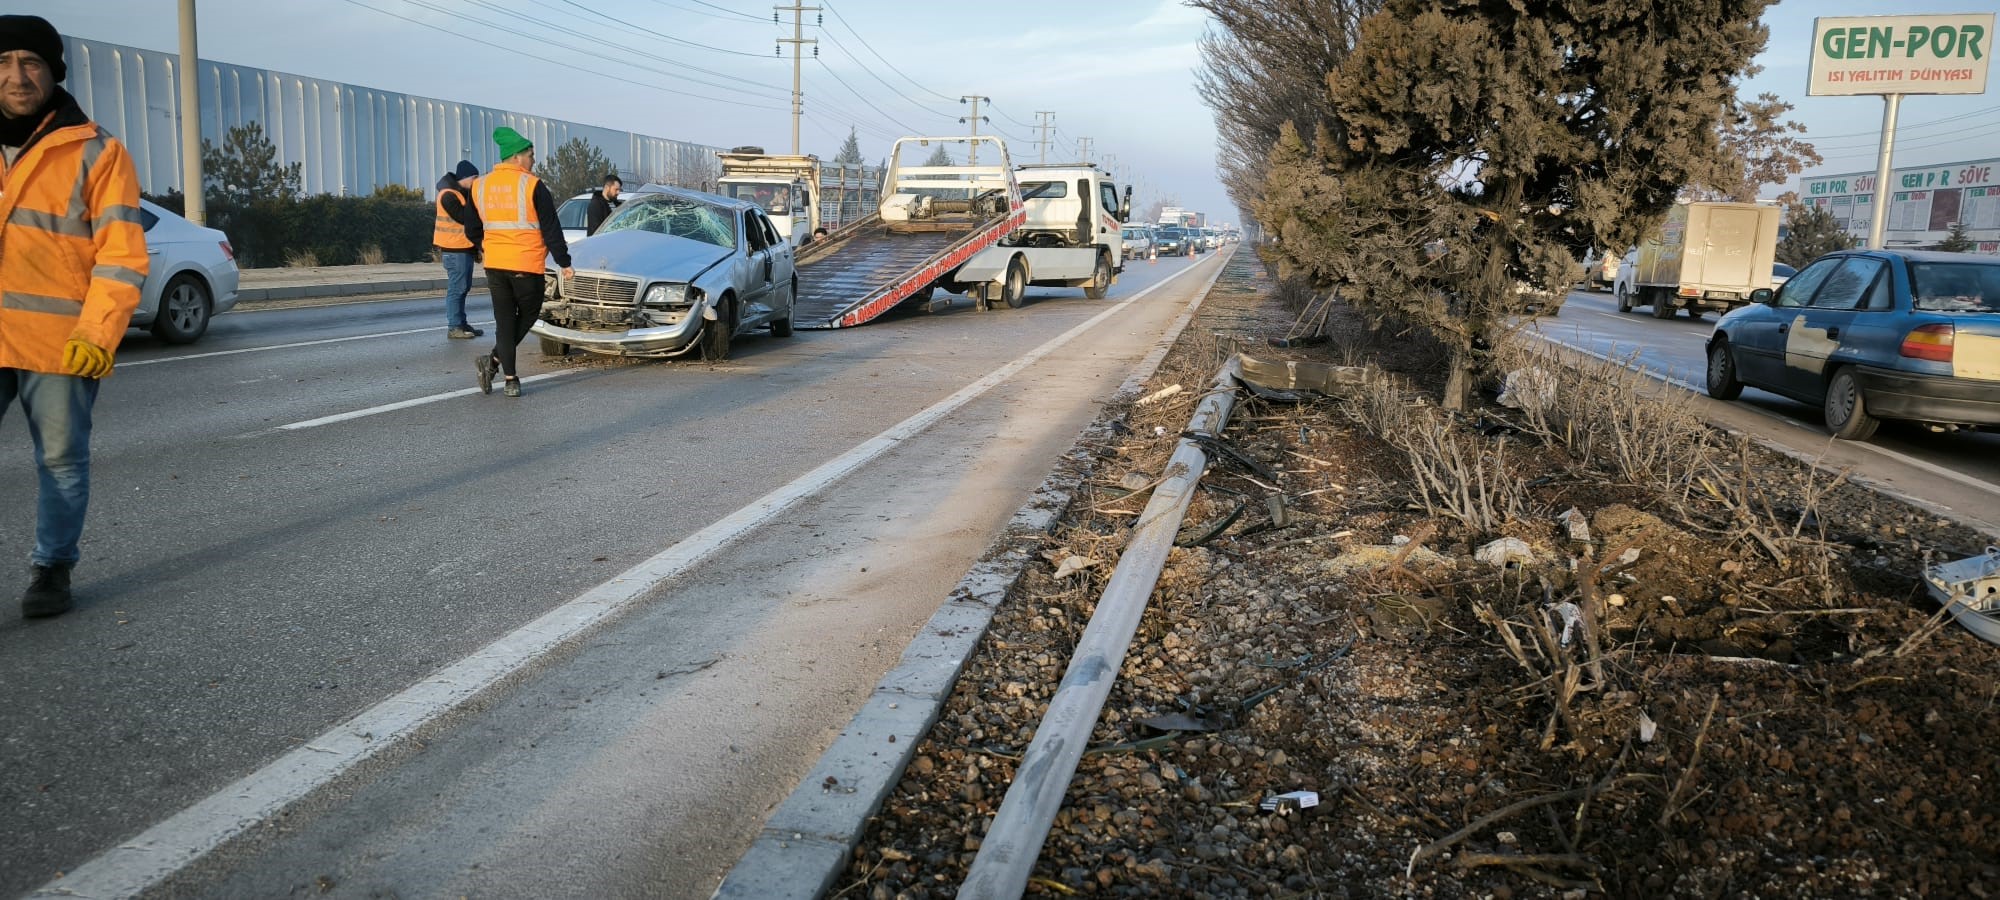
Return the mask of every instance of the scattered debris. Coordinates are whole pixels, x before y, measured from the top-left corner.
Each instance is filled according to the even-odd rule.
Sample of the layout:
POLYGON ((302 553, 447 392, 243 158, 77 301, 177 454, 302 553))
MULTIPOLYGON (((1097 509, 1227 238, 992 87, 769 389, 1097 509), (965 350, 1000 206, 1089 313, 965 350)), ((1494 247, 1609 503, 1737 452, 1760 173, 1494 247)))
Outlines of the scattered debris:
POLYGON ((1988 546, 1983 554, 1933 566, 1926 570, 1924 580, 1928 591, 1960 625, 1990 643, 2000 644, 2000 547, 1988 546))
POLYGON ((1526 542, 1518 538, 1508 537, 1493 541, 1479 548, 1474 555, 1475 559, 1497 569, 1517 568, 1532 565, 1535 561, 1533 550, 1526 542))
POLYGON ((1072 554, 1064 556, 1052 577, 1059 581, 1086 569, 1102 565, 1102 561, 1077 555, 1072 554))
POLYGON ((1184 390, 1180 384, 1176 383, 1146 396, 1136 401, 1135 405, 1145 406, 1179 394, 1184 390))
POLYGON ((1298 790, 1266 797, 1259 804, 1260 809, 1267 812, 1277 812, 1280 816, 1319 806, 1320 796, 1316 791, 1298 790))
POLYGON ((1592 539, 1590 529, 1586 518, 1577 507, 1573 506, 1557 516, 1558 523, 1563 526, 1568 540, 1574 543, 1590 543, 1592 539))

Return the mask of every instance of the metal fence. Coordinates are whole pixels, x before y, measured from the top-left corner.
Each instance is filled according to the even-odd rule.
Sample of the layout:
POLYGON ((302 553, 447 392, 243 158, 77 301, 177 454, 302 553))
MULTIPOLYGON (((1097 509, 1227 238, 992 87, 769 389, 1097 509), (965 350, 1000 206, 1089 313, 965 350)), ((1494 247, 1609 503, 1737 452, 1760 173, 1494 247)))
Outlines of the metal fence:
MULTIPOLYGON (((490 132, 501 124, 512 127, 547 150, 580 137, 602 150, 628 179, 711 189, 719 174, 716 147, 509 111, 204 60, 198 63, 201 134, 218 145, 229 128, 258 121, 276 148, 280 163, 302 163, 302 189, 309 194, 366 195, 385 185, 400 185, 425 192, 460 159, 470 159, 484 171, 498 161, 490 132)), ((89 116, 129 146, 143 191, 156 194, 182 188, 179 135, 179 55, 90 40, 65 38, 70 74, 65 85, 89 116)))

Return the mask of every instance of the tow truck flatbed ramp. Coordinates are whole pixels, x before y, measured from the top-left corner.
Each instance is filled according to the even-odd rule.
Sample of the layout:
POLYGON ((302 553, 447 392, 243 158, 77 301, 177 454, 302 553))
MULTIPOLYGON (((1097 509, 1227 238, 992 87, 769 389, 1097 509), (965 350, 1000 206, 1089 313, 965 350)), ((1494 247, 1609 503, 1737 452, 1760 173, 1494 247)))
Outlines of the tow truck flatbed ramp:
POLYGON ((1019 211, 988 221, 947 230, 891 231, 878 214, 859 220, 804 249, 798 258, 799 292, 792 315, 796 329, 832 329, 863 324, 904 303, 978 252, 995 243, 1019 223, 1019 211))

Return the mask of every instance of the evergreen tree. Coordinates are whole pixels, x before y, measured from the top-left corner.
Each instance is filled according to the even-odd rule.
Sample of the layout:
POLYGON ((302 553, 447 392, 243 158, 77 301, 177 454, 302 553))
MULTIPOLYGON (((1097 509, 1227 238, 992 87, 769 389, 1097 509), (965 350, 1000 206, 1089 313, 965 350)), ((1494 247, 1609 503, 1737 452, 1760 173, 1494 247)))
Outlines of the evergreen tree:
POLYGON ((928 166, 949 166, 954 165, 954 161, 944 145, 940 144, 935 148, 923 165, 928 166))
POLYGON ((616 167, 603 151, 581 138, 572 138, 541 157, 534 173, 546 184, 558 204, 565 199, 602 185, 605 175, 616 173, 616 167))
POLYGON ((258 122, 252 121, 229 129, 220 148, 205 139, 202 143, 202 163, 207 196, 214 200, 242 204, 257 200, 293 200, 301 194, 302 163, 281 164, 277 162, 277 150, 258 122))
POLYGON ((1946 239, 1938 244, 1937 249, 1944 252, 1964 253, 1973 251, 1977 245, 1969 236, 1963 221, 1953 223, 1946 239))
POLYGON ((1858 242, 1829 211, 1802 205, 1790 206, 1787 234, 1777 245, 1775 256, 1778 262, 1801 268, 1825 253, 1854 248, 1858 242))
POLYGON ((851 127, 849 136, 845 140, 831 162, 840 165, 860 166, 865 164, 865 159, 861 151, 857 131, 851 127))
POLYGON ((1391 0, 1363 23, 1354 49, 1327 78, 1327 114, 1312 132, 1287 124, 1271 152, 1261 197, 1252 204, 1264 225, 1276 233, 1285 268, 1345 287, 1343 296, 1371 315, 1395 317, 1428 330, 1454 352, 1444 404, 1462 409, 1489 341, 1533 299, 1520 285, 1540 291, 1566 290, 1576 277, 1576 261, 1590 247, 1631 246, 1662 218, 1684 184, 1716 182, 1737 163, 1722 145, 1718 125, 1734 98, 1734 83, 1767 40, 1758 19, 1770 0, 1721 0, 1656 15, 1648 3, 1541 0, 1490 3, 1391 0))

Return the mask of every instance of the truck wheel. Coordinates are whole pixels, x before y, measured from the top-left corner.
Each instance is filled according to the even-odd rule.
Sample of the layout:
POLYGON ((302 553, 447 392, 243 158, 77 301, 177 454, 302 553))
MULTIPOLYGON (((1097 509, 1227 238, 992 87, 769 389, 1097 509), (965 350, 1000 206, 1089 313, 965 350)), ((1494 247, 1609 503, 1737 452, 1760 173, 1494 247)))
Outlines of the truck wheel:
POLYGON ((1018 309, 1025 305, 1025 295, 1027 276, 1024 266, 1017 257, 1009 264, 1002 287, 1002 299, 1009 308, 1018 309))
POLYGON ((1652 299, 1652 314, 1654 318, 1664 320, 1673 318, 1677 310, 1675 303, 1675 295, 1663 289, 1653 289, 1649 292, 1652 299))
POLYGON ((1866 402, 1850 367, 1837 370, 1828 384, 1823 403, 1823 408, 1826 425, 1835 438, 1853 441, 1868 440, 1876 431, 1881 421, 1867 411, 1866 402))
POLYGON ((703 359, 712 362, 724 361, 728 358, 736 322, 733 297, 725 297, 717 303, 717 320, 704 323, 702 332, 698 338, 703 359))
POLYGON ((1111 284, 1112 276, 1110 261, 1108 253, 1101 252, 1097 255, 1092 284, 1085 286, 1085 294, 1088 299, 1098 300, 1106 297, 1111 284))
POLYGON ((1618 312, 1627 313, 1632 311, 1633 305, 1629 290, 1625 285, 1614 285, 1614 293, 1617 303, 1618 312))
POLYGON ((570 348, 567 344, 546 336, 538 336, 541 352, 544 356, 553 357, 562 357, 567 355, 570 348))
POLYGON ((1706 388, 1708 395, 1718 400, 1731 401, 1739 397, 1744 386, 1738 378, 1733 356, 1726 339, 1717 339, 1708 349, 1706 388))

